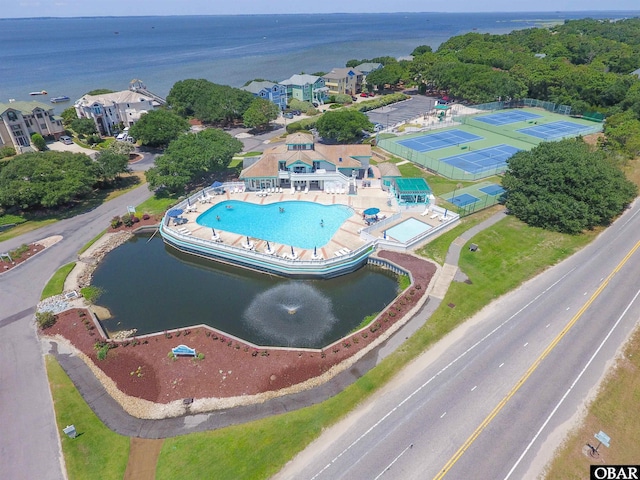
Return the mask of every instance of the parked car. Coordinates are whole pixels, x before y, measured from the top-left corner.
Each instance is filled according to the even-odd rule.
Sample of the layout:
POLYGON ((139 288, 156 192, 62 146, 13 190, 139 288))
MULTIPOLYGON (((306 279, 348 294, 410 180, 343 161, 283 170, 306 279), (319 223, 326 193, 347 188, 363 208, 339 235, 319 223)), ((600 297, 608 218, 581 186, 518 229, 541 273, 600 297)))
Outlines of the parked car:
POLYGON ((299 110, 292 110, 291 113, 296 116, 297 116, 301 115, 301 111, 299 110))
POLYGON ((368 95, 368 97, 375 97, 375 93, 373 92, 369 92, 368 95))
POLYGON ((351 96, 352 100, 352 101, 356 102, 358 98, 359 97, 357 97, 354 95, 351 96))
POLYGON ((312 102, 312 104, 314 108, 318 108, 319 106, 320 105, 316 102, 312 102))
POLYGON ((384 126, 380 123, 376 122, 375 124, 374 122, 374 131, 379 132, 384 129, 384 126))
POLYGON ((293 114, 291 112, 287 112, 283 114, 284 118, 289 119, 293 119, 293 114))
POLYGON ((360 95, 360 97, 365 97, 365 99, 368 95, 366 92, 362 92, 360 95))
POLYGON ((73 144, 73 141, 71 137, 64 135, 59 138, 59 139, 63 144, 68 145, 73 144))

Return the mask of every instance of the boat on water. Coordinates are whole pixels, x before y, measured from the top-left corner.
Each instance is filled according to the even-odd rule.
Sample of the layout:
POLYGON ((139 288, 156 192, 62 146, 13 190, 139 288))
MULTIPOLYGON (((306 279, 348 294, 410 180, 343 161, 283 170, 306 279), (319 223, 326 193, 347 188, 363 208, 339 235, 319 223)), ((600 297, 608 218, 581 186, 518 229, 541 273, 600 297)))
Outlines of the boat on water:
POLYGON ((32 96, 39 95, 46 95, 49 93, 45 90, 40 90, 42 91, 37 91, 31 92, 28 94, 32 96))
POLYGON ((50 99, 51 103, 60 103, 70 101, 70 97, 68 96, 58 96, 50 99))

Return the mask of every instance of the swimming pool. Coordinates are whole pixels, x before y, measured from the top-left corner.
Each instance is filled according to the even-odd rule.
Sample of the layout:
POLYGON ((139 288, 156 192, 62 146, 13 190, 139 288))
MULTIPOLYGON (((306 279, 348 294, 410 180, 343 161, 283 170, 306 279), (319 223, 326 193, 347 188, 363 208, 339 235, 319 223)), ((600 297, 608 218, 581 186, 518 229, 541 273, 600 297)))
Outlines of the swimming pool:
POLYGON ((350 207, 343 205, 323 205, 311 202, 297 201, 289 201, 260 205, 233 200, 219 203, 199 216, 195 221, 200 225, 253 238, 282 244, 305 249, 319 248, 327 244, 340 227, 354 212, 350 207))
POLYGON ((396 240, 402 243, 406 243, 413 238, 431 229, 431 226, 413 218, 409 218, 409 219, 386 230, 386 236, 396 240))

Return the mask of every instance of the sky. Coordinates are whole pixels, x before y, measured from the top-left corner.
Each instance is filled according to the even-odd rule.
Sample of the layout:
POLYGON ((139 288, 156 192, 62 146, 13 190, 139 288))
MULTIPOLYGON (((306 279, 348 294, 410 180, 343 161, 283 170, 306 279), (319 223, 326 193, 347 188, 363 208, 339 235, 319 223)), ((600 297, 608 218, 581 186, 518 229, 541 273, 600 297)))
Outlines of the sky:
POLYGON ((150 0, 111 0, 104 2, 97 0, 2 0, 3 6, 0 12, 0 18, 102 16, 173 15, 267 14, 300 13, 363 13, 400 12, 472 12, 569 11, 630 10, 640 11, 640 3, 636 0, 538 0, 534 2, 527 0, 451 0, 436 2, 432 0, 406 0, 399 4, 386 0, 325 0, 314 2, 299 0, 150 0))

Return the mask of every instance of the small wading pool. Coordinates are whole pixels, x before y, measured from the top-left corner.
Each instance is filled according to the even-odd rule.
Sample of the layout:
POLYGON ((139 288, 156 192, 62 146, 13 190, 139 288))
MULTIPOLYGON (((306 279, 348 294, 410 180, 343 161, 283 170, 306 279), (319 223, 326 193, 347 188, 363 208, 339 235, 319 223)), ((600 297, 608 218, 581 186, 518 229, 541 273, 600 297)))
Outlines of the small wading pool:
POLYGON ((350 207, 343 205, 323 205, 311 202, 297 201, 288 201, 262 205, 231 200, 222 202, 214 206, 199 216, 196 221, 200 225, 250 237, 305 249, 319 248, 327 244, 345 221, 355 213, 350 207))
POLYGON ((403 243, 406 243, 413 238, 431 229, 431 226, 413 218, 407 220, 386 230, 386 236, 403 243))

